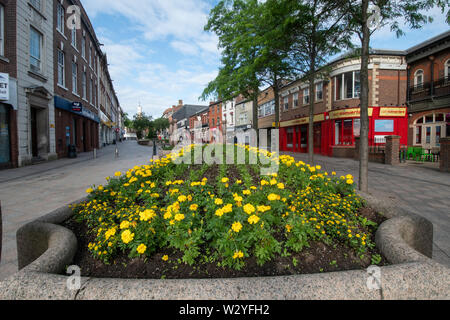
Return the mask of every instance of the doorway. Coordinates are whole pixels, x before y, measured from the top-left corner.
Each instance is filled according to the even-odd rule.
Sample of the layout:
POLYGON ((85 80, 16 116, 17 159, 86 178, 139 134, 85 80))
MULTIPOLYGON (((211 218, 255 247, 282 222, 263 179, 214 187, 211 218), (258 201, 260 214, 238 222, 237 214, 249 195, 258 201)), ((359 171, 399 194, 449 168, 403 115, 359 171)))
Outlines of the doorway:
POLYGON ((10 130, 9 117, 10 117, 8 108, 4 105, 0 103, 0 166, 10 163, 11 159, 10 144, 10 130))
POLYGON ((38 142, 37 123, 37 114, 38 110, 36 108, 32 107, 30 108, 31 112, 31 139, 32 157, 36 159, 39 155, 38 146, 38 142))

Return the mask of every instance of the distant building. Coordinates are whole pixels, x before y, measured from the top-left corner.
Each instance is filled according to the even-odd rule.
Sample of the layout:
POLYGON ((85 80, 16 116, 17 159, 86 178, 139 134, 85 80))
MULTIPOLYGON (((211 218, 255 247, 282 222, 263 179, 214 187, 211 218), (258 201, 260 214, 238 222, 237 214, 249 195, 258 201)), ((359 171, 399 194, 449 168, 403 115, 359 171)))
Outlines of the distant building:
MULTIPOLYGON (((181 141, 185 141, 190 138, 190 134, 189 129, 190 129, 189 122, 190 117, 201 110, 205 109, 208 106, 200 105, 183 105, 177 107, 177 111, 173 113, 172 118, 172 122, 171 143, 175 144, 181 141)), ((179 101, 182 103, 182 100, 179 101)))

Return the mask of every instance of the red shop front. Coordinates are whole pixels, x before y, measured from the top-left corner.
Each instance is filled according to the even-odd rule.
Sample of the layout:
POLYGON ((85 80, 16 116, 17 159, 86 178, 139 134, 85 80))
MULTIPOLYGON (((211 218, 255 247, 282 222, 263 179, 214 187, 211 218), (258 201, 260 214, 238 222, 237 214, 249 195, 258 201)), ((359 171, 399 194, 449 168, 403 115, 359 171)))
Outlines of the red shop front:
MULTIPOLYGON (((309 121, 309 117, 304 117, 302 118, 286 121, 280 123, 280 147, 281 151, 287 151, 304 153, 308 153, 308 141, 309 121)), ((317 154, 328 155, 329 151, 329 123, 326 119, 326 113, 314 115, 314 126, 313 130, 314 134, 314 152, 317 154)))
MULTIPOLYGON (((360 108, 349 108, 347 109, 337 110, 326 113, 315 115, 314 120, 314 153, 328 156, 347 157, 353 157, 355 146, 355 138, 360 135, 360 108)), ((369 107, 369 146, 385 145, 385 136, 396 135, 401 136, 400 145, 407 145, 408 124, 407 107, 369 107)), ((308 129, 309 117, 280 122, 280 147, 281 151, 286 151, 308 153, 308 129)))

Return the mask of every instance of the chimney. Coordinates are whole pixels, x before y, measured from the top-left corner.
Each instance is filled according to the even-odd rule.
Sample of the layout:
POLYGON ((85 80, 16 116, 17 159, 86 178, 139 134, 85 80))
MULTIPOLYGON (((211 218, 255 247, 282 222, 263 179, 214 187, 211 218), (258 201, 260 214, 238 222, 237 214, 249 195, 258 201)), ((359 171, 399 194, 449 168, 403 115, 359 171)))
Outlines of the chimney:
POLYGON ((178 105, 181 106, 183 105, 183 100, 179 100, 179 101, 178 105))

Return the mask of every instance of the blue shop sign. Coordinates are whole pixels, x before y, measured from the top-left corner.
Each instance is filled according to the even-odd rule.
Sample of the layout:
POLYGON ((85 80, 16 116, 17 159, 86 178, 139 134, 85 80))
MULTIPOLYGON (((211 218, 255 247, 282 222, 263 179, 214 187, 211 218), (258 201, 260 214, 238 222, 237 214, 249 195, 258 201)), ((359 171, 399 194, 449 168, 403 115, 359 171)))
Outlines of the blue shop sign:
POLYGON ((82 104, 79 102, 72 102, 58 96, 55 96, 54 99, 55 104, 55 108, 56 108, 70 112, 84 117, 94 121, 98 123, 100 123, 100 119, 97 114, 96 114, 92 112, 86 108, 82 108, 82 104), (76 110, 80 110, 81 111, 76 111, 76 110))

